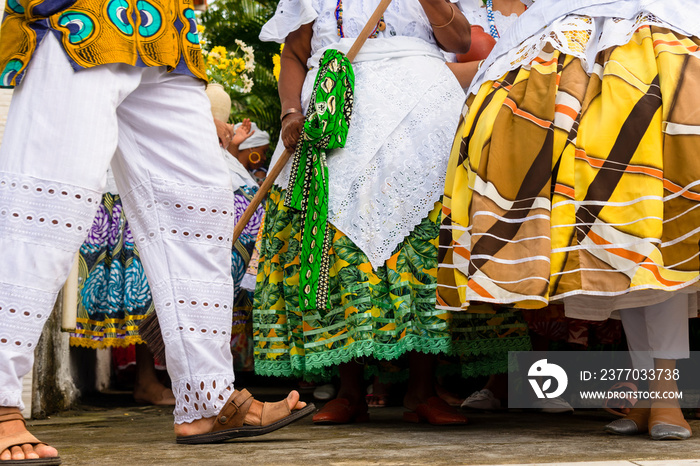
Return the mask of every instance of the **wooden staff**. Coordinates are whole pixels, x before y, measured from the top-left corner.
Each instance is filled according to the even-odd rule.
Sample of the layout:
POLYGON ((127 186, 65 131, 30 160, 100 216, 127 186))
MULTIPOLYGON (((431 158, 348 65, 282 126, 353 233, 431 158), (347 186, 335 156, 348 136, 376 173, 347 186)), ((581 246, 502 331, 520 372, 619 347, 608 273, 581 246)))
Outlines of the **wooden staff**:
MULTIPOLYGON (((263 183, 237 223, 234 229, 232 241, 235 243, 259 206, 267 195, 279 174, 287 163, 293 152, 286 148, 275 165, 269 171, 263 183)), ((391 1, 392 0, 381 0, 378 6, 351 47, 346 56, 350 62, 354 61, 355 57, 370 35, 381 18, 391 1)))

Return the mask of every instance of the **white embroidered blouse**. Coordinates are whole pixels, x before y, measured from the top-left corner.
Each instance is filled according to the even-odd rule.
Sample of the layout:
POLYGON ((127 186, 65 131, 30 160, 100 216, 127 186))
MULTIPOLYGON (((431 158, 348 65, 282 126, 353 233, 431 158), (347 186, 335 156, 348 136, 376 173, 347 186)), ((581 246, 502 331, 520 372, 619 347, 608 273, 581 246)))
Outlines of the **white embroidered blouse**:
MULTIPOLYGON (((482 0, 459 0, 459 6, 468 20, 473 25, 480 26, 488 34, 490 27, 488 20, 487 9, 482 0)), ((514 24, 518 17, 518 14, 504 15, 498 10, 493 10, 494 16, 494 24, 501 35, 514 24)), ((522 3, 529 7, 533 2, 533 0, 521 0, 522 3)))

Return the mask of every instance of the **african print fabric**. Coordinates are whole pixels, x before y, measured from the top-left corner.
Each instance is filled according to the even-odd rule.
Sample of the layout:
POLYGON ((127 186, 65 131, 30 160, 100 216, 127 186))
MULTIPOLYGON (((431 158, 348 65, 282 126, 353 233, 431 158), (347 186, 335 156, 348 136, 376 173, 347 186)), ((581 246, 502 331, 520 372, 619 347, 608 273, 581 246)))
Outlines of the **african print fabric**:
MULTIPOLYGON (((234 285, 234 297, 231 347, 232 351, 235 371, 252 371, 254 363, 253 358, 253 335, 251 314, 253 306, 253 292, 242 286, 243 280, 249 266, 249 262, 255 251, 256 243, 264 217, 264 205, 259 205, 232 249, 232 274, 234 285)), ((234 192, 235 218, 238 220, 249 205, 253 197, 257 191, 257 187, 242 187, 234 192)))
POLYGON ((87 238, 79 250, 79 293, 77 327, 70 339, 70 345, 97 348, 129 345, 143 342, 138 334, 138 324, 153 308, 151 293, 132 234, 124 213, 119 195, 115 194, 105 193, 87 238))
POLYGON ((300 305, 303 310, 328 307, 328 280, 330 236, 327 226, 329 211, 329 190, 328 167, 326 163, 326 151, 345 146, 353 107, 354 75, 350 62, 343 53, 330 48, 324 54, 319 64, 319 68, 300 140, 294 155, 289 188, 286 193, 285 205, 301 212, 304 219, 304 227, 302 231, 302 248, 300 256, 300 305))
MULTIPOLYGON (((440 202, 397 248, 389 260, 375 271, 367 257, 349 238, 329 223, 331 242, 329 253, 329 289, 330 309, 318 309, 303 311, 299 309, 299 280, 302 220, 300 214, 283 206, 284 191, 274 186, 267 205, 263 229, 254 310, 255 372, 262 375, 302 377, 306 379, 323 379, 332 375, 335 366, 356 358, 372 357, 376 360, 394 360, 409 351, 467 357, 479 355, 485 360, 460 370, 469 375, 489 374, 492 369, 490 357, 494 354, 504 370, 507 351, 529 349, 525 325, 490 310, 483 314, 453 313, 436 308, 437 248, 441 211, 440 202)), ((384 371, 380 366, 368 367, 367 375, 384 371)))
POLYGON ((5 14, 0 31, 0 87, 12 87, 19 84, 38 45, 47 33, 54 33, 62 45, 74 69, 78 70, 108 63, 123 63, 135 66, 167 66, 169 71, 190 75, 206 80, 205 67, 201 54, 196 22, 191 0, 7 0, 5 7, 5 14))
POLYGON ((554 300, 583 295, 598 296, 608 300, 639 290, 678 290, 697 282, 700 265, 700 164, 696 155, 700 144, 700 95, 697 91, 700 75, 700 40, 654 26, 642 26, 625 45, 608 48, 597 55, 594 74, 588 76, 578 59, 547 46, 531 64, 511 71, 497 81, 484 83, 476 96, 468 99, 469 112, 461 125, 451 158, 446 186, 443 247, 446 253, 441 265, 440 292, 454 309, 467 307, 470 302, 513 303, 520 308, 540 308, 554 300))

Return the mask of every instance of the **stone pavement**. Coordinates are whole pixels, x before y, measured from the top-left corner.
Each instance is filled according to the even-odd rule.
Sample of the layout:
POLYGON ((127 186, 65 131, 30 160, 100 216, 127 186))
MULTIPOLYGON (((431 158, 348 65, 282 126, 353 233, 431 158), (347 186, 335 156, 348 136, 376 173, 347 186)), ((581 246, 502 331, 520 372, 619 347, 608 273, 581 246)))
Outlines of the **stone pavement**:
MULTIPOLYGON (((658 466, 670 464, 700 465, 700 460, 679 462, 677 460, 700 459, 700 421, 690 421, 697 437, 683 442, 654 442, 643 436, 624 438, 602 433, 602 426, 614 418, 603 411, 578 411, 573 415, 551 415, 529 412, 478 413, 470 415, 471 425, 451 428, 409 424, 402 421, 402 408, 372 409, 370 423, 341 426, 314 426, 309 418, 266 436, 216 445, 190 446, 175 444, 172 429, 171 408, 135 406, 127 396, 121 396, 121 407, 88 405, 79 411, 66 413, 30 423, 32 432, 41 439, 57 447, 66 465, 247 465, 324 465, 515 464, 607 461, 599 465, 630 466, 658 466)), ((280 394, 250 389, 261 398, 279 399, 280 394)))

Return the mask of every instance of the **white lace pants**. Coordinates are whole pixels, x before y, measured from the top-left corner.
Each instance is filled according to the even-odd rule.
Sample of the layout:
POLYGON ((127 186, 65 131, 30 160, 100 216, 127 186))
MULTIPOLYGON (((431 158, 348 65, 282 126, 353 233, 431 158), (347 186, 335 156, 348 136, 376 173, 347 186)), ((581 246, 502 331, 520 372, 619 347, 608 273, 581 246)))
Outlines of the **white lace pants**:
POLYGON ((654 358, 665 359, 684 359, 689 358, 689 334, 688 317, 689 299, 686 293, 676 293, 673 297, 661 303, 649 306, 619 310, 620 316, 627 339, 633 367, 637 369, 654 369, 654 358))
POLYGON ((230 257, 233 222, 233 195, 228 171, 220 155, 209 103, 202 83, 191 77, 166 73, 164 68, 140 68, 114 63, 74 73, 56 39, 49 33, 36 53, 24 79, 14 94, 0 156, 0 333, 0 406, 21 407, 21 378, 32 369, 34 349, 60 289, 67 277, 75 254, 86 237, 98 206, 110 162, 148 278, 166 346, 167 364, 176 397, 175 422, 180 423, 216 415, 232 391, 234 377, 229 343, 233 294, 230 257))

